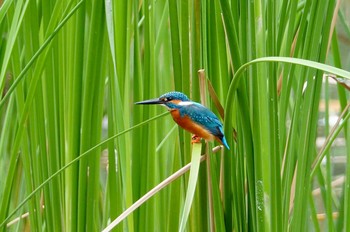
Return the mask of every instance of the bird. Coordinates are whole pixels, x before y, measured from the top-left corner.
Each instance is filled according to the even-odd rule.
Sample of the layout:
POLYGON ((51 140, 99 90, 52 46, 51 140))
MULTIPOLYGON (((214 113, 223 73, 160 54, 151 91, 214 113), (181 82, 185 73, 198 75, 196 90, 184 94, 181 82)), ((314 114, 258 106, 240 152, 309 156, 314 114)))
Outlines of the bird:
POLYGON ((226 147, 228 149, 230 149, 223 132, 223 126, 221 122, 215 114, 207 108, 201 104, 190 100, 184 93, 175 91, 171 91, 162 95, 158 98, 136 102, 134 104, 141 105, 145 105, 158 104, 166 107, 170 113, 173 119, 179 126, 193 134, 192 140, 197 140, 201 138, 205 139, 207 141, 211 141, 215 140, 226 147))

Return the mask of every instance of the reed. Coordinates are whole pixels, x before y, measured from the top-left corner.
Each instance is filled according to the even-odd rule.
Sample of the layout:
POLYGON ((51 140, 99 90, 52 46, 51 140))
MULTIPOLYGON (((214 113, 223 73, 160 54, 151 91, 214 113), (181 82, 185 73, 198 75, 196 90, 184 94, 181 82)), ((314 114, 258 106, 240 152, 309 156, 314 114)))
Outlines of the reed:
POLYGON ((0 0, 0 67, 0 231, 158 231, 350 231, 350 189, 350 164, 348 157, 350 147, 349 128, 348 80, 350 76, 347 51, 349 46, 350 32, 345 7, 350 8, 349 3, 333 0, 316 0, 192 1, 132 1, 64 0, 56 1, 0 0), (213 154, 214 143, 191 145, 191 135, 176 126, 164 108, 153 106, 141 107, 133 104, 138 101, 153 98, 172 90, 182 91, 195 101, 202 102, 222 118, 230 149, 213 154), (345 156, 341 171, 336 172, 333 160, 345 156), (329 123, 333 113, 337 118, 336 123, 329 123), (345 141, 343 146, 335 146, 337 140, 345 141))

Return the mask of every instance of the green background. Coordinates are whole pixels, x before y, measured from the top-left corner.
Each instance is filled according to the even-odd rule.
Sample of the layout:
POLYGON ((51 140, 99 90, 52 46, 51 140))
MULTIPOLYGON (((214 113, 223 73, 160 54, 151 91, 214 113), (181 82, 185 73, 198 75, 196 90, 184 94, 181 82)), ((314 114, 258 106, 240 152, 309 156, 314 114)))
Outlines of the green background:
POLYGON ((0 168, 0 231, 101 231, 135 202, 173 173, 193 160, 191 173, 172 177, 171 182, 113 228, 118 231, 350 231, 350 143, 348 119, 350 115, 347 104, 350 61, 349 47, 350 43, 349 5, 347 1, 323 0, 254 0, 250 1, 226 0, 161 1, 87 0, 0 0, 0 7, 0 168), (134 102, 157 97, 172 90, 182 91, 195 101, 203 103, 222 119, 230 150, 213 153, 212 148, 218 144, 210 142, 208 148, 191 145, 191 135, 176 126, 166 109, 156 106, 135 106, 134 102), (199 166, 199 155, 205 153, 207 158, 199 166), (198 78, 198 72, 202 68, 204 78, 198 78), (220 104, 225 108, 225 114, 220 109, 220 104))

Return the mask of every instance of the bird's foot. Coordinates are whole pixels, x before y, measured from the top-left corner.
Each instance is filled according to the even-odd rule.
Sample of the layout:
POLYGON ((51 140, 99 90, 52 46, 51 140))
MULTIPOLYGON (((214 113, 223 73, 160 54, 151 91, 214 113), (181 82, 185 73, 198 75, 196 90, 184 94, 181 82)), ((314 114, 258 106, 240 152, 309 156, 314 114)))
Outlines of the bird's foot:
POLYGON ((195 143, 201 143, 201 137, 197 136, 198 135, 193 135, 192 138, 191 144, 192 142, 192 144, 195 143))

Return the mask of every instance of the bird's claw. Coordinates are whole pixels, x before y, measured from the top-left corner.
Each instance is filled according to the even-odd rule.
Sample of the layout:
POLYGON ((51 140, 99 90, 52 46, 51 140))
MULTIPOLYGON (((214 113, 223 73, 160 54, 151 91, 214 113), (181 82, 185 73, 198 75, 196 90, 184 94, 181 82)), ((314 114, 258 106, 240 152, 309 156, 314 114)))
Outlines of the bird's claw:
POLYGON ((191 144, 196 143, 201 143, 201 137, 197 136, 198 135, 193 135, 192 138, 191 144))

